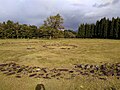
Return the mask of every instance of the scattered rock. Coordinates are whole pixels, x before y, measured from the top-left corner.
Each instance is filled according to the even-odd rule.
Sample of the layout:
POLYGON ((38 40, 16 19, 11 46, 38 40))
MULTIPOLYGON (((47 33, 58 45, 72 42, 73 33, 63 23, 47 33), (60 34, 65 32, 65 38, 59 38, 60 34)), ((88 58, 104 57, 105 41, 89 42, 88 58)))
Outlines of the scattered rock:
POLYGON ((33 77, 37 75, 36 73, 34 74, 29 75, 29 77, 33 77))
POLYGON ((13 74, 17 75, 14 77, 18 78, 22 78, 21 76, 25 75, 30 77, 41 78, 49 79, 54 78, 66 78, 66 76, 70 76, 68 77, 73 78, 79 75, 90 75, 94 77, 99 76, 97 77, 102 76, 102 79, 101 77, 98 79, 105 80, 107 79, 104 77, 111 76, 116 76, 118 80, 120 77, 120 63, 115 63, 113 64, 107 63, 99 65, 95 65, 83 64, 75 64, 75 67, 70 69, 68 68, 55 68, 51 69, 45 68, 36 67, 36 66, 33 67, 22 65, 17 64, 13 62, 11 63, 7 63, 3 64, 5 63, 0 64, 0 72, 1 72, 6 75, 15 75, 13 74), (18 75, 19 74, 21 75, 18 75))
POLYGON ((73 73, 75 71, 70 70, 72 71, 69 71, 69 73, 73 73))
POLYGON ((12 75, 16 73, 14 72, 10 72, 5 75, 12 75))
POLYGON ((120 76, 120 70, 118 73, 117 71, 117 76, 120 76))
POLYGON ((120 77, 117 77, 117 79, 120 79, 120 77))
POLYGON ((62 73, 57 73, 56 76, 60 76, 61 74, 62 73))
POLYGON ((18 73, 22 72, 23 68, 21 68, 16 72, 18 73))
POLYGON ((41 70, 45 72, 43 73, 47 73, 47 72, 46 68, 42 68, 41 70))
POLYGON ((21 77, 20 75, 18 75, 14 77, 18 78, 22 78, 21 77))
POLYGON ((90 73, 94 73, 94 70, 91 70, 90 73))
POLYGON ((56 70, 63 71, 68 71, 70 70, 64 68, 62 69, 58 69, 56 70))
POLYGON ((0 66, 7 66, 9 64, 0 64, 0 66))
POLYGON ((104 80, 108 80, 105 78, 100 77, 99 79, 104 80))
POLYGON ((3 68, 1 70, 2 72, 7 70, 3 68))

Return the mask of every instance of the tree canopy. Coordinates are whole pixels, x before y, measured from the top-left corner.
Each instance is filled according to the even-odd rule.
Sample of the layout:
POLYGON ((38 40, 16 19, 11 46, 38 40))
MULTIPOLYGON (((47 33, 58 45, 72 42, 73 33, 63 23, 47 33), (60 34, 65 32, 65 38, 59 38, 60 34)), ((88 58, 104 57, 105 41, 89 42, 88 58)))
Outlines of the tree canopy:
POLYGON ((76 32, 72 30, 66 30, 63 25, 64 20, 62 16, 60 14, 56 14, 58 15, 48 17, 44 22, 43 26, 42 24, 38 29, 38 27, 34 25, 20 24, 18 23, 20 22, 14 22, 10 20, 9 20, 5 22, 0 23, 0 37, 1 39, 10 38, 50 38, 48 39, 57 38, 89 38, 101 38, 120 39, 120 19, 119 17, 115 18, 114 17, 110 20, 105 18, 105 17, 100 20, 97 20, 95 24, 87 24, 89 23, 81 24, 78 28, 78 32, 76 32))
POLYGON ((62 25, 64 20, 60 15, 61 14, 56 14, 58 15, 48 17, 47 20, 44 21, 44 25, 43 26, 47 28, 50 28, 58 30, 64 29, 64 26, 62 25))
POLYGON ((105 38, 114 39, 120 39, 120 19, 118 16, 115 20, 115 18, 112 18, 112 20, 106 19, 105 17, 103 18, 102 19, 97 21, 96 24, 86 24, 88 23, 84 24, 81 24, 78 29, 78 32, 77 37, 80 38, 103 38, 107 39, 105 38))

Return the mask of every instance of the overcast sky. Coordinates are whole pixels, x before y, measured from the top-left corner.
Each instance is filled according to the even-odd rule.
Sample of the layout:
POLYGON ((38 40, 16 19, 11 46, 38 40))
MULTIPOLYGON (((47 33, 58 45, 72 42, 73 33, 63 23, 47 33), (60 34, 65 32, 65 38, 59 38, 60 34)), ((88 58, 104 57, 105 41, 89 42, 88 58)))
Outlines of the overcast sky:
POLYGON ((62 14, 61 15, 64 19, 64 25, 67 29, 68 28, 77 30, 77 27, 82 23, 93 23, 102 18, 105 17, 109 18, 114 17, 120 17, 120 1, 118 0, 0 0, 0 22, 2 22, 8 20, 12 20, 16 22, 17 21, 23 24, 30 24, 39 26, 42 25, 44 20, 51 15, 55 15, 58 13, 62 14))

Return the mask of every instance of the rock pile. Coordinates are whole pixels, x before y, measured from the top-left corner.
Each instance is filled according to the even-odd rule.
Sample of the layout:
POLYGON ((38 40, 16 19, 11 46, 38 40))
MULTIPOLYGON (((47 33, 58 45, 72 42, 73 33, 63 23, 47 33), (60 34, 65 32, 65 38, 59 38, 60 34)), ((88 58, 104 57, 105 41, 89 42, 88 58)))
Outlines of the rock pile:
POLYGON ((102 78, 98 76, 102 76, 113 76, 117 77, 118 80, 120 76, 120 63, 116 63, 114 64, 106 63, 101 65, 97 65, 81 64, 77 64, 72 68, 55 68, 51 69, 47 68, 33 67, 29 66, 21 65, 14 63, 2 63, 4 64, 0 64, 0 72, 1 72, 6 75, 9 76, 9 75, 13 75, 17 78, 22 78, 24 76, 32 77, 37 78, 51 79, 54 78, 58 79, 62 78, 67 79, 71 79, 77 76, 82 75, 88 75, 88 76, 90 75, 94 77, 95 76, 97 76, 101 79, 105 80, 105 78, 102 78))

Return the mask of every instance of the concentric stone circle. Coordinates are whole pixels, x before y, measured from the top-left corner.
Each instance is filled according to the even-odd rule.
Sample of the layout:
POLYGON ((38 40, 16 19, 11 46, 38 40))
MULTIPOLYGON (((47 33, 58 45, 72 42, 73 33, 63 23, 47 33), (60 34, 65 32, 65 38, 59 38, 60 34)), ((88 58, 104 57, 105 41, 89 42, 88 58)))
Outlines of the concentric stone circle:
POLYGON ((48 45, 43 45, 43 47, 51 49, 73 49, 78 47, 76 45, 68 44, 46 44, 48 45))

